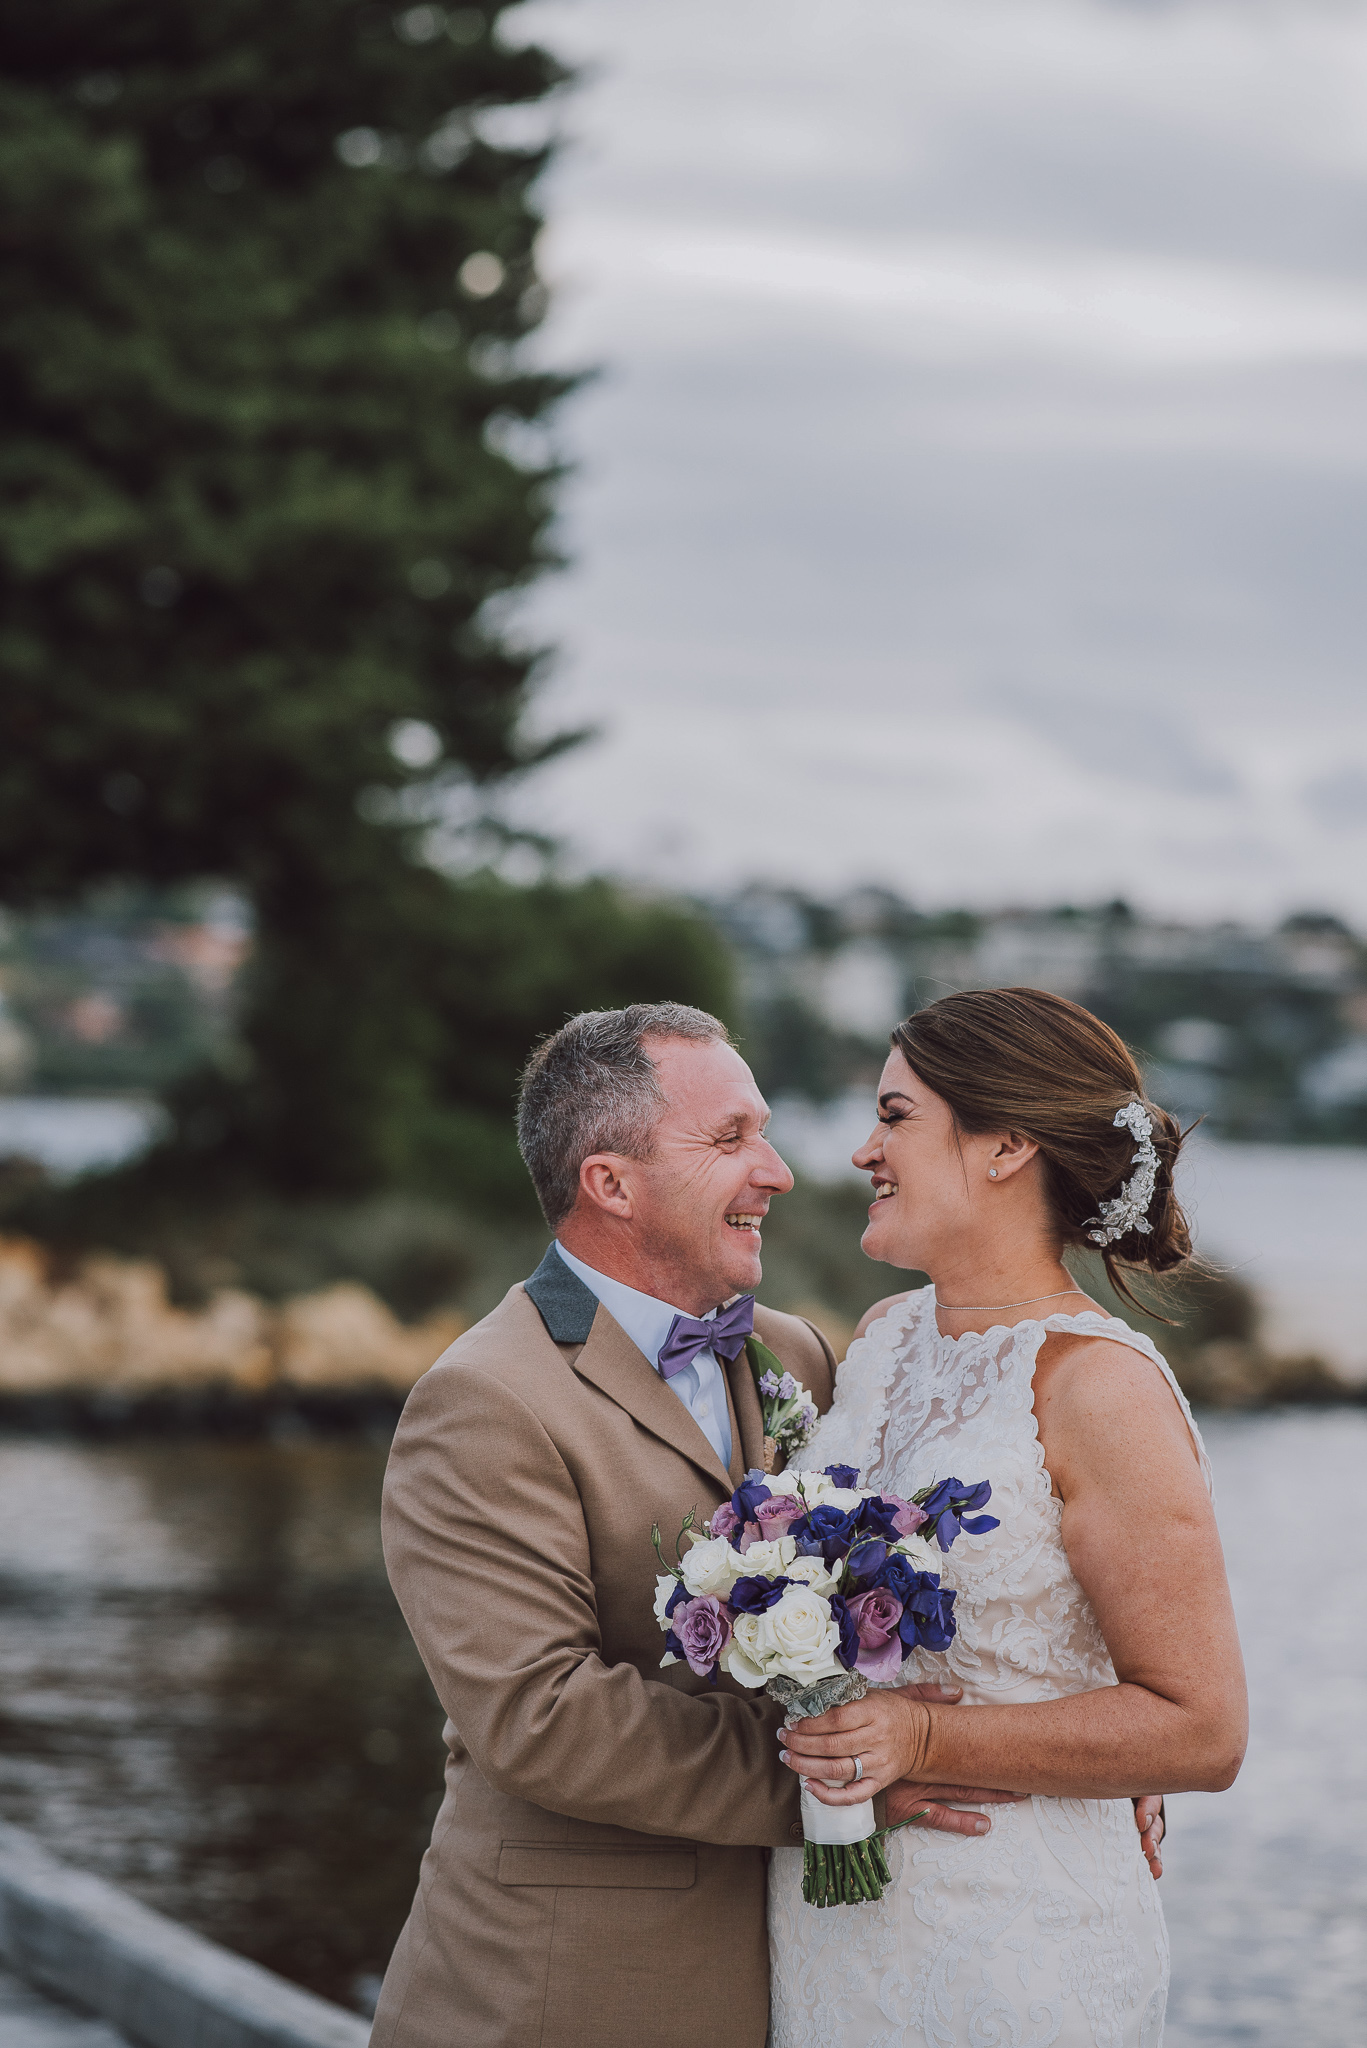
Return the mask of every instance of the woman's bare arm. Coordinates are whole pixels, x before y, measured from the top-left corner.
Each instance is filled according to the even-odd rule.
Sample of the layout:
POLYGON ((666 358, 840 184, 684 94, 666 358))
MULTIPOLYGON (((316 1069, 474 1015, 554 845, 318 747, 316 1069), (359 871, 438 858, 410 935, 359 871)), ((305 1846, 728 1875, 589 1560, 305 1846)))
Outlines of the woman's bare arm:
POLYGON ((1047 1460, 1063 1500, 1062 1535, 1072 1568, 1092 1604, 1116 1669, 1117 1684, 1046 1703, 947 1710, 883 1690, 784 1733, 791 1768, 816 1779, 818 1763, 861 1756, 865 1774, 857 1788, 812 1783, 813 1795, 829 1804, 849 1804, 904 1777, 918 1783, 989 1784, 1020 1792, 1097 1798, 1132 1797, 1155 1790, 1224 1789, 1238 1773, 1246 1739, 1246 1701, 1241 1660, 1214 1516, 1184 1420, 1160 1374, 1129 1346, 1076 1337, 1040 1363, 1038 1402, 1047 1460))

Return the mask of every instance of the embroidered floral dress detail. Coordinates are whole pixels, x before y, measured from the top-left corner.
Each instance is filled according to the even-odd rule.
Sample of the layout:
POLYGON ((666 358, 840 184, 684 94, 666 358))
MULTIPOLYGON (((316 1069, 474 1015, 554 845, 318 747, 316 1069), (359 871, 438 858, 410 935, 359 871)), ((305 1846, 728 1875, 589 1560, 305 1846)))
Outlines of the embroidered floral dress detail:
MULTIPOLYGON (((992 1832, 978 1839, 905 1828, 889 1839, 894 1881, 878 1905, 816 1910, 801 1901, 801 1853, 776 1850, 769 1869, 773 2048, 1160 2048, 1168 1980, 1168 1943, 1156 1889, 1142 1855, 1129 1801, 1040 1798, 992 1810, 992 1832)), ((1034 1364, 1047 1333, 1058 1330, 1121 1341, 1150 1358, 1182 1404, 1208 1486, 1211 1470, 1184 1396, 1150 1340, 1100 1312, 1051 1316, 952 1340, 938 1334, 932 1292, 926 1288, 893 1310, 854 1345, 839 1372, 835 1402, 805 1454, 811 1464, 845 1463, 903 1497, 951 1472, 990 1476, 1000 1529, 985 1537, 960 1536, 948 1575, 959 1589, 957 1637, 947 1653, 913 1652, 898 1682, 952 1679, 963 1686, 965 1704, 1038 1702, 1115 1683, 1115 1673, 1094 1614, 1068 1563, 1033 1412, 1034 1364)))

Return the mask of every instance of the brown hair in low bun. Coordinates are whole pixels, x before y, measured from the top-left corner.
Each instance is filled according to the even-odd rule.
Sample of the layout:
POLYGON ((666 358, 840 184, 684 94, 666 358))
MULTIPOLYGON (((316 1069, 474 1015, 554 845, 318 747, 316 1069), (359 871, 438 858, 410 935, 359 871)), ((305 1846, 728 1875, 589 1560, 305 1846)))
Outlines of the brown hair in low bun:
POLYGON ((1185 1264, 1193 1255, 1189 1225, 1174 1191, 1173 1174, 1184 1135, 1174 1117, 1145 1098, 1141 1074, 1130 1051, 1111 1028, 1080 1005, 1043 990, 1015 987, 953 993, 916 1012, 892 1033, 892 1042, 921 1080, 948 1104, 958 1128, 970 1134, 1009 1129, 1035 1141, 1045 1162, 1049 1197, 1064 1245, 1095 1250, 1088 1235, 1103 1201, 1116 1196, 1131 1173, 1136 1144, 1130 1131, 1113 1123, 1117 1111, 1138 1098, 1152 1122, 1152 1142, 1159 1161, 1156 1189, 1148 1211, 1149 1235, 1132 1230, 1101 1250, 1107 1274, 1118 1294, 1145 1313, 1154 1313, 1131 1292, 1121 1267, 1165 1274, 1185 1264))

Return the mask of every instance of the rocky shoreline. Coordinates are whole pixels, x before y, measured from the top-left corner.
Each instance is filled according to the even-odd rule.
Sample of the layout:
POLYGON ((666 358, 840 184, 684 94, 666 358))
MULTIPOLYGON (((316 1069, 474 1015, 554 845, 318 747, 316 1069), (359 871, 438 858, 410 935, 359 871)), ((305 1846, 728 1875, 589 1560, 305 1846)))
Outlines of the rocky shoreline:
MULTIPOLYGON (((71 1261, 29 1238, 0 1238, 0 1430, 104 1439, 131 1434, 199 1434, 286 1439, 303 1434, 390 1432, 412 1385, 469 1322, 457 1309, 443 1310, 415 1324, 404 1324, 368 1287, 346 1281, 274 1304, 240 1288, 221 1288, 198 1310, 171 1303, 165 1271, 155 1262, 95 1254, 71 1261)), ((1171 1346, 1177 1377, 1196 1406, 1223 1409, 1367 1402, 1367 1387, 1348 1383, 1317 1357, 1276 1355, 1253 1338, 1220 1337, 1193 1347, 1171 1346)), ((843 1319, 833 1314, 825 1320, 835 1336, 843 1319)), ((821 1306, 812 1302, 803 1309, 822 1322, 821 1306)))
POLYGON ((199 1311, 170 1302, 165 1273, 155 1262, 94 1255, 69 1264, 32 1239, 0 1238, 0 1427, 104 1435, 131 1429, 251 1434, 390 1426, 413 1384, 467 1324, 454 1310, 406 1326, 370 1289, 348 1281, 274 1305, 239 1288, 219 1289, 199 1311))

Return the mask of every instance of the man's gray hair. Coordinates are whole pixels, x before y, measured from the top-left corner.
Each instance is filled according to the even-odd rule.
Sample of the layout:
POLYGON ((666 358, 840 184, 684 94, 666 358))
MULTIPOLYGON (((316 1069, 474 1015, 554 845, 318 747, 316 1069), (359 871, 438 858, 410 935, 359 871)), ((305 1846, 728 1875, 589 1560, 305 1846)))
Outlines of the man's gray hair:
POLYGON ((645 1041, 670 1038, 732 1044, 726 1025, 707 1012, 679 1003, 665 1002, 579 1013, 535 1048, 522 1075, 518 1111, 518 1143, 548 1225, 554 1230, 572 1212, 578 1196, 580 1166, 597 1153, 613 1153, 637 1159, 648 1159, 666 1100, 645 1041))

